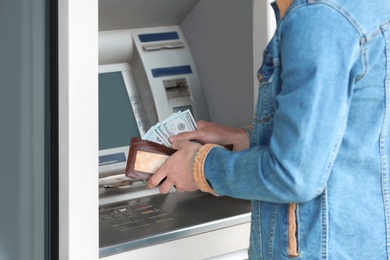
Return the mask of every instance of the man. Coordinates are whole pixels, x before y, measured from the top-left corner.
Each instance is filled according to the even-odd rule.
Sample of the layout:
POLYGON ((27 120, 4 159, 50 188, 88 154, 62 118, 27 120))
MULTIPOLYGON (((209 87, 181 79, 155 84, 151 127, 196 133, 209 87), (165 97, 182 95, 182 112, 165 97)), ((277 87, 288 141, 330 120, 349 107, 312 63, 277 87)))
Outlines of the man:
POLYGON ((249 255, 249 259, 390 259, 390 75, 390 0, 355 1, 339 0, 277 0, 273 5, 276 13, 277 27, 274 36, 264 52, 263 64, 259 72, 259 95, 253 125, 240 129, 200 121, 197 131, 181 134, 170 139, 177 150, 148 181, 148 187, 153 188, 166 177, 160 188, 161 193, 167 193, 174 185, 179 192, 200 190, 220 196, 228 196, 252 200, 252 222, 249 255), (234 144, 234 151, 230 152, 219 145, 234 144), (202 144, 189 141, 196 140, 202 144))

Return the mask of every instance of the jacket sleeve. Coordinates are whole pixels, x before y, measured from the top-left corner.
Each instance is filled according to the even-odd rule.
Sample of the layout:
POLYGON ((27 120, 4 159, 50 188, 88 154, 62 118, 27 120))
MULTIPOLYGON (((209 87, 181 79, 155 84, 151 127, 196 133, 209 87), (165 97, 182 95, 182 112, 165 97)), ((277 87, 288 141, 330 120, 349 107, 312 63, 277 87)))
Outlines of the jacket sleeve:
POLYGON ((197 168, 197 176, 202 176, 215 194, 242 198, 284 203, 309 201, 323 192, 345 132, 354 79, 353 68, 357 64, 359 48, 359 35, 349 21, 337 11, 324 4, 313 4, 293 11, 282 20, 279 26, 280 52, 280 91, 275 98, 278 104, 273 121, 273 131, 269 146, 255 146, 241 152, 230 152, 220 147, 209 147, 206 153, 201 154, 203 166, 197 168))

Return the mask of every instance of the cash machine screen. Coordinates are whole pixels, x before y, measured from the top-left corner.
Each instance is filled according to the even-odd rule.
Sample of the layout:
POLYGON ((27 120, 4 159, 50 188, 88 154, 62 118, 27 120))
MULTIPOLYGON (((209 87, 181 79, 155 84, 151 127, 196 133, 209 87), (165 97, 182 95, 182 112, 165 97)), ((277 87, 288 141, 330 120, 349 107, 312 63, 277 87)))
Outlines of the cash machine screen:
POLYGON ((109 73, 100 73, 99 76, 99 150, 103 150, 108 149, 125 146, 129 145, 131 137, 134 136, 140 137, 140 133, 136 121, 124 80, 121 72, 111 72, 109 73))

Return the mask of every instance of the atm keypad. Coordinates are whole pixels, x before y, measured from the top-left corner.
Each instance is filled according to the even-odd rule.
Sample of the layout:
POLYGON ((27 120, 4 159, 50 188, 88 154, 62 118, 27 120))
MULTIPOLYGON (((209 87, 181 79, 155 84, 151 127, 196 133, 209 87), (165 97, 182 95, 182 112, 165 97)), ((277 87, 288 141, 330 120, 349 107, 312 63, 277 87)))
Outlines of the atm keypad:
POLYGON ((117 229, 121 231, 125 231, 131 229, 152 225, 174 220, 174 217, 170 215, 166 212, 152 205, 145 203, 138 203, 140 204, 129 205, 101 211, 99 215, 100 215, 100 220, 112 225, 117 229))

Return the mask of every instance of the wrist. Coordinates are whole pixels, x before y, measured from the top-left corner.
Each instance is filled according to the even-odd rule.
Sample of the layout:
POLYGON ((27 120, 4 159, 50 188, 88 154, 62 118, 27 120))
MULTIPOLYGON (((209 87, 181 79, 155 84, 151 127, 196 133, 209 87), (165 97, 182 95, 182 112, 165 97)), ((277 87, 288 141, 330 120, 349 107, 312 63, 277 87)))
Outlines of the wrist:
POLYGON ((198 187, 201 191, 210 193, 216 196, 217 196, 216 192, 214 191, 210 185, 205 177, 204 168, 204 166, 207 155, 212 148, 219 146, 220 145, 210 144, 206 144, 201 147, 194 153, 192 167, 192 172, 193 178, 198 187))
POLYGON ((252 127, 250 126, 244 126, 246 127, 238 128, 235 132, 235 134, 233 134, 232 142, 234 146, 233 149, 234 151, 238 151, 246 149, 248 149, 250 145, 249 139, 250 141, 250 135, 252 127))

